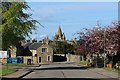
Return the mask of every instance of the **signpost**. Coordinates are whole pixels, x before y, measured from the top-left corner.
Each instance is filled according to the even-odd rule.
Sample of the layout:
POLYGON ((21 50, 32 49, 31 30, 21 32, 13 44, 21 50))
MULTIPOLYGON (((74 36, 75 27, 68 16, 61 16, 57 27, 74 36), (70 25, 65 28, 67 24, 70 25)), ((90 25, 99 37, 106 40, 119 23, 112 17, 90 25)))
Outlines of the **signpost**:
POLYGON ((0 51, 0 58, 7 58, 8 54, 7 56, 7 51, 0 51))
MULTIPOLYGON (((3 59, 7 59, 8 57, 7 51, 0 51, 0 58, 3 59)), ((8 69, 8 64, 7 67, 8 69)))

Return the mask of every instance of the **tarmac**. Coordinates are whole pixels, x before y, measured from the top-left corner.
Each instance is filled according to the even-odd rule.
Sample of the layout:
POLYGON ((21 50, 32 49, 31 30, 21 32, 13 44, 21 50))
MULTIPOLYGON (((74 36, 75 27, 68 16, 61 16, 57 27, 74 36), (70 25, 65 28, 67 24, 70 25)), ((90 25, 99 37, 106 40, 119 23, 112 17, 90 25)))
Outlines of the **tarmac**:
MULTIPOLYGON (((3 76, 1 77, 4 78, 21 78, 32 72, 32 70, 26 69, 24 69, 20 67, 22 69, 19 69, 15 72, 11 74, 3 76)), ((119 74, 116 72, 104 70, 101 68, 88 68, 88 70, 89 70, 96 73, 107 76, 113 78, 119 77, 120 75, 120 74, 119 74)), ((118 80, 120 80, 119 78, 118 80)))
POLYGON ((111 71, 108 71, 101 68, 90 68, 89 70, 96 73, 106 76, 110 77, 111 78, 118 78, 120 74, 120 73, 115 72, 111 71))

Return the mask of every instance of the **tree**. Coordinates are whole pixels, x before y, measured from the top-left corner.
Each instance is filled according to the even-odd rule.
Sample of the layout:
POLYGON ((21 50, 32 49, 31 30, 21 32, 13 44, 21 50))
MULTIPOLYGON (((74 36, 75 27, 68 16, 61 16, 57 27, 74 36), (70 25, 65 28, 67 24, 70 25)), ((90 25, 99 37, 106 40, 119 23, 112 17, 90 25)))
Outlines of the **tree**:
POLYGON ((76 46, 74 50, 76 55, 85 55, 85 41, 81 39, 79 41, 79 45, 76 46))
POLYGON ((55 52, 53 53, 60 54, 65 54, 66 57, 66 54, 71 53, 72 54, 74 49, 73 45, 69 44, 70 43, 60 41, 56 41, 55 46, 54 44, 53 48, 55 52))
POLYGON ((24 2, 2 2, 2 16, 3 14, 2 19, 2 29, 1 27, 0 32, 2 32, 2 49, 4 50, 9 48, 9 46, 13 45, 14 47, 17 43, 18 45, 18 42, 22 40, 27 36, 29 36, 29 33, 32 33, 31 30, 36 29, 36 23, 40 23, 38 22, 37 21, 32 19, 31 16, 31 14, 26 13, 23 11, 31 8, 26 4, 28 3, 24 2))
MULTIPOLYGON (((107 27, 103 28, 100 27, 91 29, 85 29, 87 30, 86 33, 83 33, 85 34, 80 37, 84 40, 85 40, 85 46, 86 44, 85 50, 87 53, 88 54, 92 55, 94 53, 101 54, 105 54, 106 52, 107 56, 111 56, 107 58, 111 59, 109 60, 114 62, 112 63, 115 63, 119 60, 117 56, 120 56, 119 51, 120 53, 119 48, 119 43, 120 45, 119 41, 120 43, 119 39, 120 40, 119 34, 120 34, 119 28, 120 30, 119 23, 114 23, 114 24, 112 27, 111 25, 107 27), (116 57, 116 61, 115 59, 116 57)), ((80 47, 77 48, 80 49, 80 47)))

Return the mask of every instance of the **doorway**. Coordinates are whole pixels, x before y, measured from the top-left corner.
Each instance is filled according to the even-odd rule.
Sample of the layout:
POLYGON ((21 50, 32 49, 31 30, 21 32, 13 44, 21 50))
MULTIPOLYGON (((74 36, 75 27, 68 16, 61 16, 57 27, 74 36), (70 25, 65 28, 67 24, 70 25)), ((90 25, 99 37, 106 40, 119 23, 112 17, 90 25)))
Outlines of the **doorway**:
POLYGON ((41 57, 39 57, 39 63, 41 63, 41 57))
POLYGON ((31 59, 28 59, 27 62, 28 65, 32 64, 31 63, 31 59))

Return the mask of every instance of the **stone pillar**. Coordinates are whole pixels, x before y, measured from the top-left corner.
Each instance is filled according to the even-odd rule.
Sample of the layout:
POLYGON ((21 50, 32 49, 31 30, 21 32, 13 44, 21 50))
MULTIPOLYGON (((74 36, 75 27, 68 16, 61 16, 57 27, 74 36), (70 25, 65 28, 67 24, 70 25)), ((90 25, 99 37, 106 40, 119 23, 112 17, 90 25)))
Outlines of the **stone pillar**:
POLYGON ((69 52, 66 56, 67 58, 67 62, 70 62, 70 54, 69 52))

